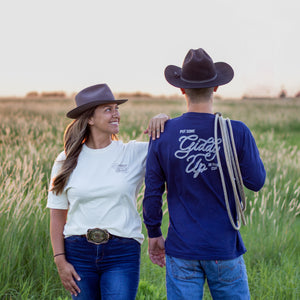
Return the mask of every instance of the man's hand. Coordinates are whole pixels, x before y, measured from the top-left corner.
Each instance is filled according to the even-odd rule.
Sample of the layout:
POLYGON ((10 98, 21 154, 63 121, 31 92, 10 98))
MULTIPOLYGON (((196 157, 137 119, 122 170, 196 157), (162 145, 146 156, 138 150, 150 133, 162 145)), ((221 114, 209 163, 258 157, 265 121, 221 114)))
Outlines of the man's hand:
POLYGON ((164 267, 165 265, 165 241, 162 235, 161 237, 153 238, 149 238, 148 241, 148 250, 150 259, 152 262, 152 263, 156 264, 161 267, 164 267))
POLYGON ((152 118, 149 122, 148 127, 144 132, 145 134, 149 133, 147 134, 152 137, 153 140, 160 137, 160 133, 164 132, 164 126, 166 121, 170 119, 171 118, 167 115, 163 113, 160 113, 152 118))

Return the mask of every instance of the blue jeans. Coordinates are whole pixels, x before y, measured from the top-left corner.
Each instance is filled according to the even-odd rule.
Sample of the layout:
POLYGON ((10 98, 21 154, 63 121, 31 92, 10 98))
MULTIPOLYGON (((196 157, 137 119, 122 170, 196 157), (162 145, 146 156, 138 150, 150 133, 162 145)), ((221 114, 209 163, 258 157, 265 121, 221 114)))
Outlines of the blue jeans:
POLYGON ((242 256, 231 260, 209 260, 186 260, 173 257, 166 255, 166 274, 167 296, 168 300, 187 300, 202 299, 203 295, 203 287, 206 278, 213 299, 243 300, 250 299, 246 267, 242 256))
POLYGON ((105 244, 97 245, 88 242, 85 237, 77 236, 72 236, 65 239, 65 249, 67 261, 73 265, 76 271, 81 278, 77 283, 81 291, 77 296, 73 296, 73 299, 82 300, 91 300, 95 299, 108 300, 134 300, 138 289, 140 264, 140 244, 134 239, 114 237, 105 244))

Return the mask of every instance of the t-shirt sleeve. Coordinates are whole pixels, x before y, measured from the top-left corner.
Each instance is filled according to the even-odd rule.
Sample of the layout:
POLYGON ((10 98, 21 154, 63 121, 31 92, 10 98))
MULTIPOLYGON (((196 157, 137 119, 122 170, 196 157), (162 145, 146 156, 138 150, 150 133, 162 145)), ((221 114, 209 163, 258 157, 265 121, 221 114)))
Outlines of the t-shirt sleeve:
POLYGON ((132 147, 132 158, 131 156, 132 162, 133 162, 138 165, 141 166, 141 172, 143 173, 143 177, 145 175, 146 161, 148 150, 148 142, 143 142, 131 141, 130 143, 132 147))
POLYGON ((62 193, 57 195, 54 192, 50 191, 52 184, 53 181, 55 177, 59 172, 61 168, 63 162, 65 158, 65 155, 63 151, 62 153, 60 153, 56 159, 52 168, 50 184, 49 187, 47 204, 47 208, 58 209, 68 209, 69 206, 67 196, 65 188, 62 193))

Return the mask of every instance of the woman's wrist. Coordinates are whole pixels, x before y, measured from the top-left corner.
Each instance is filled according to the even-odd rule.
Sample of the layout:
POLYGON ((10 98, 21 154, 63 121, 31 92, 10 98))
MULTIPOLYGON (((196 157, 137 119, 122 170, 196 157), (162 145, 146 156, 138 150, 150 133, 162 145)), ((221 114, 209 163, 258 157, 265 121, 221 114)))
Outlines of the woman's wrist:
POLYGON ((57 257, 58 256, 64 255, 65 257, 65 252, 62 252, 58 253, 54 255, 53 254, 53 258, 57 257))
POLYGON ((61 255, 54 257, 54 262, 56 265, 60 265, 66 262, 66 258, 65 255, 61 255))

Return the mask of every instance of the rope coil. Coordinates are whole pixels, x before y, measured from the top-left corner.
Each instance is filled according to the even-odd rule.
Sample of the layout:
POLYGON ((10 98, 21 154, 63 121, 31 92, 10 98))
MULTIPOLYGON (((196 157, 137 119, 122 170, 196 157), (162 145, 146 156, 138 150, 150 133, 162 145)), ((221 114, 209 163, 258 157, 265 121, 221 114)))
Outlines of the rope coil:
POLYGON ((224 195, 226 207, 229 219, 232 225, 235 230, 239 230, 241 226, 241 219, 244 226, 246 222, 244 212, 246 209, 246 203, 244 191, 243 186, 243 182, 239 165, 233 134, 231 123, 229 118, 224 119, 221 115, 221 113, 216 113, 215 116, 214 132, 216 152, 217 159, 224 195), (219 123, 224 151, 225 159, 234 195, 235 202, 236 208, 237 216, 236 223, 233 219, 230 208, 229 204, 227 191, 220 157, 219 150, 217 142, 218 136, 218 123, 219 123))

